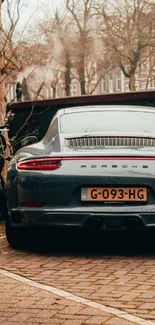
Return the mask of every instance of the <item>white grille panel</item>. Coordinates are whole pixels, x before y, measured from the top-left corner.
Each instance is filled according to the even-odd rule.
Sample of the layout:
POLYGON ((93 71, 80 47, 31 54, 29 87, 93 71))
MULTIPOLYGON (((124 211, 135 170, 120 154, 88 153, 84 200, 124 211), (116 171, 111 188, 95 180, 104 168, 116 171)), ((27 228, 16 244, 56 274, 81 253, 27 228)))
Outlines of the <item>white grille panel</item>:
POLYGON ((132 137, 81 137, 82 138, 78 137, 74 138, 66 138, 65 141, 65 145, 70 148, 94 148, 113 147, 155 147, 155 139, 153 138, 132 137))

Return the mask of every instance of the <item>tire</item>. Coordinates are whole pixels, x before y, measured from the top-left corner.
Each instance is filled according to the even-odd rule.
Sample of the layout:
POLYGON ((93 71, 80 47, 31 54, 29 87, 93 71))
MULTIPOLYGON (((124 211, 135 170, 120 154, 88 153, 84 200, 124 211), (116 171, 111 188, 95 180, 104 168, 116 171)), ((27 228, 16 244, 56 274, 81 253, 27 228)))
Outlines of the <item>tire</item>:
POLYGON ((25 241, 24 234, 24 229, 20 228, 13 228, 11 224, 8 215, 7 218, 5 220, 5 229, 6 237, 8 242, 11 247, 16 249, 17 248, 19 249, 23 247, 25 241))
POLYGON ((0 220, 3 221, 6 219, 7 213, 7 204, 6 193, 5 184, 3 179, 1 175, 0 178, 0 200, 1 204, 0 209, 0 220))

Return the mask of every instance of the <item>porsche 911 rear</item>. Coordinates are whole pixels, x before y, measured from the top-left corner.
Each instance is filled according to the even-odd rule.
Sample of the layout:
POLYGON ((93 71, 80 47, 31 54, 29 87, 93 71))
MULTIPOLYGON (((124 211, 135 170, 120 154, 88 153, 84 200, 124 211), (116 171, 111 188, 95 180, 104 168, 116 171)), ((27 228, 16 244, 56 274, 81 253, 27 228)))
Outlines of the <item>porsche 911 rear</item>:
POLYGON ((53 119, 45 136, 41 142, 26 147, 17 152, 9 165, 7 184, 8 209, 9 213, 6 222, 6 232, 9 243, 13 246, 20 243, 21 229, 28 226, 62 226, 87 227, 101 229, 137 229, 155 227, 155 113, 154 109, 144 107, 104 106, 96 107, 89 107, 71 108, 59 110, 53 119))
POLYGON ((83 226, 101 229, 117 229, 138 228, 155 226, 155 156, 142 155, 138 156, 124 156, 82 155, 79 156, 74 153, 71 157, 66 155, 44 158, 28 159, 17 163, 16 175, 13 176, 15 182, 11 183, 11 169, 9 173, 8 198, 11 221, 14 226, 46 225, 67 226, 83 226))

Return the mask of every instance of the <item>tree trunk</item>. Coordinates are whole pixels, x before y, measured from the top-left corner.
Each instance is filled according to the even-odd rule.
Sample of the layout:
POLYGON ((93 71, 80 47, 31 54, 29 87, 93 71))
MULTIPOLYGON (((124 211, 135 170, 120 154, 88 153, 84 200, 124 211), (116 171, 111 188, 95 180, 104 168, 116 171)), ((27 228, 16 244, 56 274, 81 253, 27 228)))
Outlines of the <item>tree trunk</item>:
POLYGON ((80 69, 79 76, 80 74, 80 81, 81 95, 85 95, 86 94, 86 90, 85 87, 86 89, 85 84, 85 74, 83 69, 80 69))
POLYGON ((80 81, 81 95, 85 95, 86 93, 86 89, 85 74, 85 61, 83 56, 80 61, 79 76, 80 81))
POLYGON ((53 95, 52 98, 56 98, 56 87, 52 87, 53 91, 53 95))
POLYGON ((70 92, 71 76, 71 65, 70 58, 68 53, 66 53, 66 57, 65 72, 65 90, 66 96, 70 96, 70 92))
MULTIPOLYGON (((2 10, 2 0, 0 0, 0 125, 4 124, 4 120, 6 115, 6 110, 5 93, 5 85, 3 80, 4 76, 2 72, 4 65, 4 58, 2 50, 3 46, 3 37, 2 20, 1 16, 2 10)), ((5 138, 7 145, 6 151, 8 155, 9 154, 8 137, 7 131, 6 130, 3 134, 5 138)), ((6 181, 7 169, 7 164, 5 163, 2 173, 2 178, 3 176, 4 181, 6 181)))
POLYGON ((135 91, 135 69, 131 69, 130 72, 130 76, 129 87, 130 91, 135 91))

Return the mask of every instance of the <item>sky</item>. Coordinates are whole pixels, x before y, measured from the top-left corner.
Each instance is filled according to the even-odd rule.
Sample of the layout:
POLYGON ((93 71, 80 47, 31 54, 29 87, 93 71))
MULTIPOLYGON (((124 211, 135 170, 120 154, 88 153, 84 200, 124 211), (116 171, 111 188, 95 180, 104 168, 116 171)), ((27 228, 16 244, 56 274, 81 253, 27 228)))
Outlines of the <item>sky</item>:
MULTIPOLYGON (((31 19, 31 23, 32 21, 33 20, 38 19, 43 17, 45 12, 50 12, 54 14, 57 8, 61 10, 63 10, 63 6, 65 6, 65 0, 21 0, 21 3, 24 5, 23 8, 20 13, 20 26, 24 25, 29 19, 32 14, 33 16, 31 19)), ((2 14, 3 20, 3 24, 7 23, 6 22, 6 2, 4 1, 2 14)), ((11 0, 12 2, 13 3, 14 3, 18 0, 11 0)))
MULTIPOLYGON (((60 10, 65 3, 65 0, 32 0, 25 0, 26 5, 27 3, 27 8, 26 12, 28 17, 37 7, 38 5, 38 14, 41 15, 44 10, 48 10, 54 13, 56 9, 56 8, 60 8, 60 10)), ((23 0, 22 0, 23 2, 25 1, 23 0)))

